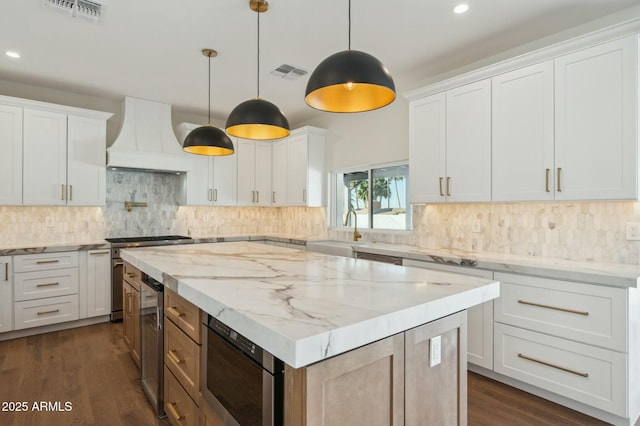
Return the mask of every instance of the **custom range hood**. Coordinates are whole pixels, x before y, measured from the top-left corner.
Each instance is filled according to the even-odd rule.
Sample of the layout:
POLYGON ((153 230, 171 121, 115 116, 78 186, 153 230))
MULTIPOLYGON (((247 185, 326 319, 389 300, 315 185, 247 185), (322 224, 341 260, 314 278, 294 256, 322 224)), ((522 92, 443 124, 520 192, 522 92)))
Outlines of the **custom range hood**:
POLYGON ((163 172, 185 172, 191 170, 191 161, 183 151, 173 132, 171 117, 171 105, 132 97, 126 97, 123 101, 123 117, 120 131, 115 141, 107 150, 107 167, 111 169, 121 168, 163 172))

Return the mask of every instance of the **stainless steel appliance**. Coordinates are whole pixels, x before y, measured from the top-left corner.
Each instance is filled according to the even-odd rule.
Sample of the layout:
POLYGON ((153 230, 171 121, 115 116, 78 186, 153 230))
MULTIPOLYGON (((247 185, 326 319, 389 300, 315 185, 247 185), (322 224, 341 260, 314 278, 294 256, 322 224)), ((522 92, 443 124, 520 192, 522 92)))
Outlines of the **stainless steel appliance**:
POLYGON ((141 336, 141 383, 146 396, 159 417, 165 417, 163 405, 164 400, 163 371, 164 338, 163 331, 164 318, 163 313, 164 288, 162 284, 144 273, 140 290, 140 314, 141 336))
POLYGON ((120 256, 120 249, 145 246, 151 246, 177 244, 188 244, 193 242, 190 237, 178 235, 170 235, 166 236, 132 237, 105 238, 111 245, 112 273, 112 294, 111 321, 121 320, 123 316, 123 298, 122 294, 123 266, 123 262, 120 256))
POLYGON ((203 396, 226 425, 251 426, 283 426, 284 386, 284 363, 248 339, 209 315, 207 315, 203 328, 203 363, 201 384, 203 396))

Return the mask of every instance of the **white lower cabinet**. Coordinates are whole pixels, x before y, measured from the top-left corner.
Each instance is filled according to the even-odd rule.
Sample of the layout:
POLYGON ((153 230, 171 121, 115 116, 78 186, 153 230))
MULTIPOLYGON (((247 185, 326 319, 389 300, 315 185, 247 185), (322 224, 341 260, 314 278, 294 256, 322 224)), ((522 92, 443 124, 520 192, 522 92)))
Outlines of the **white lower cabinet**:
POLYGON ((0 333, 13 330, 13 282, 12 259, 10 256, 2 256, 0 259, 0 333))
POLYGON ((14 287, 13 291, 14 313, 14 329, 17 330, 79 319, 79 281, 78 252, 30 254, 14 256, 14 287))
POLYGON ((547 335, 503 324, 495 323, 494 370, 499 373, 622 417, 626 417, 627 409, 626 401, 627 359, 626 354, 547 335))
POLYGON ((111 258, 109 250, 88 250, 87 255, 86 299, 87 305, 87 317, 92 317, 105 315, 109 315, 111 311, 111 258))
MULTIPOLYGON (((468 362, 490 370, 493 369, 493 331, 494 309, 494 301, 489 301, 471 308, 467 310, 468 320, 467 345, 467 360, 468 362)), ((403 259, 403 266, 413 266, 423 268, 463 274, 488 279, 493 279, 493 271, 481 270, 459 266, 441 264, 432 262, 418 261, 407 259, 403 259)))

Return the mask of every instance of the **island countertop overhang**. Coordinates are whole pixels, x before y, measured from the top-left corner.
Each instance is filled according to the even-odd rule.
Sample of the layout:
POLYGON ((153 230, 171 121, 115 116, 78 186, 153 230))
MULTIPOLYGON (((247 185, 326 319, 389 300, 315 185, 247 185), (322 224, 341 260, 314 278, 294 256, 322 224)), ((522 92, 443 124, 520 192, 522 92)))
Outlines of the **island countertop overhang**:
POLYGON ((184 298, 253 341, 294 368, 303 367, 493 299, 499 296, 499 282, 457 274, 392 265, 357 259, 337 257, 250 242, 232 242, 128 249, 121 252, 123 259, 177 293, 184 298))

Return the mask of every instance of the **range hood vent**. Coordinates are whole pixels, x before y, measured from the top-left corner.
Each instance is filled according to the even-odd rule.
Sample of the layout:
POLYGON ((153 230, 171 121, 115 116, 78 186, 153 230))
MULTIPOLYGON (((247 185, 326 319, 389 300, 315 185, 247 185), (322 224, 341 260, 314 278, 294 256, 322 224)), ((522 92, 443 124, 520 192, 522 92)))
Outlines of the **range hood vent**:
POLYGON ((107 150, 107 166, 111 169, 118 168, 162 171, 185 172, 190 171, 192 167, 192 162, 188 154, 184 153, 172 130, 171 111, 171 106, 163 103, 130 97, 125 97, 123 104, 123 119, 120 132, 114 143, 107 150))

